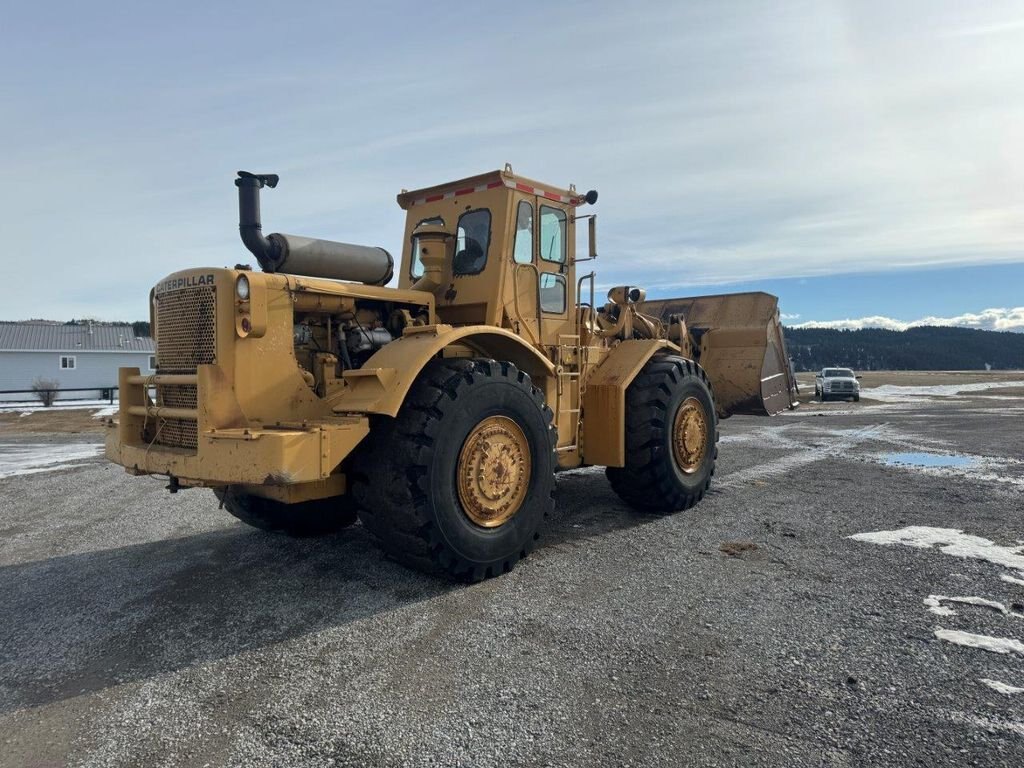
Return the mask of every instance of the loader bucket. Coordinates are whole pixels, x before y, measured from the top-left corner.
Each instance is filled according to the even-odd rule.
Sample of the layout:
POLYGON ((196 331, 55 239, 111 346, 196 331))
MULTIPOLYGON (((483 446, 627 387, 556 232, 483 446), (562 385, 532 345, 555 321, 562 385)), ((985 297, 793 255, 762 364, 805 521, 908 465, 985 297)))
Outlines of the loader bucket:
POLYGON ((706 296, 649 300, 637 305, 638 312, 657 317, 667 324, 672 316, 680 316, 684 319, 694 347, 695 358, 710 377, 717 408, 723 417, 736 413, 772 415, 797 405, 797 386, 786 349, 778 309, 778 298, 763 291, 706 296))

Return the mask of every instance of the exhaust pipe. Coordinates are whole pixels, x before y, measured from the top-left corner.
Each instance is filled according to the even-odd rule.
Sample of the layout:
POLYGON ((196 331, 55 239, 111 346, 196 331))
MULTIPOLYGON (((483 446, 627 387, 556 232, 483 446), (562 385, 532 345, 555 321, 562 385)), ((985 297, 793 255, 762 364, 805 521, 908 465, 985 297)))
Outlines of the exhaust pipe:
POLYGON ((234 184, 238 187, 239 205, 239 232, 244 245, 253 254, 264 271, 270 273, 282 272, 306 276, 360 282, 372 285, 384 285, 393 277, 394 263, 392 256, 385 249, 277 233, 265 237, 262 233, 260 210, 260 189, 265 186, 275 188, 280 178, 275 174, 254 174, 240 170, 234 184))
POLYGON ((238 189, 239 213, 239 230, 241 239, 248 250, 254 254, 263 270, 269 272, 275 272, 280 264, 280 248, 271 240, 263 236, 262 231, 260 208, 260 189, 265 185, 271 188, 276 188, 280 177, 275 174, 255 174, 244 171, 238 171, 238 178, 234 181, 238 189))

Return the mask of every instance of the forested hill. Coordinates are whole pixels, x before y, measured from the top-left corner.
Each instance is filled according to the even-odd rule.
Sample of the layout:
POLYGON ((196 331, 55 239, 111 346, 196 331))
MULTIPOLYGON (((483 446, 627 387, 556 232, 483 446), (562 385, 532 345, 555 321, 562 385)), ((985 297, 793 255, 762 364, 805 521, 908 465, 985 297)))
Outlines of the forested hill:
POLYGON ((984 370, 987 364, 993 369, 1024 369, 1024 333, 1000 332, 952 327, 923 326, 901 331, 878 329, 846 330, 785 328, 785 336, 788 350, 796 371, 817 371, 824 367, 836 365, 862 370, 984 370))

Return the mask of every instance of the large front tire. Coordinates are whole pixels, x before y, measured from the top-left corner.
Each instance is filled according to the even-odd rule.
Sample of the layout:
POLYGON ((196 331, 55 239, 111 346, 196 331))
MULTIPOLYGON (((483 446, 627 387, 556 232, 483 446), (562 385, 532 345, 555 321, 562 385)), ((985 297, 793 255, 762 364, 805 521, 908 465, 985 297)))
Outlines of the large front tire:
POLYGON ((288 504, 247 493, 237 486, 226 486, 213 490, 223 507, 236 518, 253 527, 266 531, 299 537, 323 535, 348 527, 356 522, 357 518, 352 498, 345 496, 288 504))
POLYGON ((544 517, 553 509, 555 442, 551 411, 529 377, 507 361, 450 359, 433 361, 421 373, 396 417, 379 419, 354 461, 353 488, 362 522, 392 558, 421 570, 441 571, 461 581, 477 581, 507 572, 534 549, 544 517))
POLYGON ((703 370, 694 362, 681 357, 665 355, 653 358, 645 366, 626 392, 626 454, 624 467, 607 467, 606 474, 613 489, 627 504, 642 511, 665 514, 690 508, 702 499, 710 485, 717 456, 718 425, 710 384, 703 370))

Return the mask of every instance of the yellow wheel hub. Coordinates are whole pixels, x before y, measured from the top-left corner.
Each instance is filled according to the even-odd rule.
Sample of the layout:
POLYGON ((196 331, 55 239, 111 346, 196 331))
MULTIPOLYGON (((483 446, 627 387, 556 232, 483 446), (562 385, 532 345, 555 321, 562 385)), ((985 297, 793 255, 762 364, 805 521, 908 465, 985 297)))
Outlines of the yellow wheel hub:
POLYGON ((672 436, 672 444, 675 461, 682 471, 688 474, 696 472, 701 465, 708 448, 709 438, 708 420, 700 401, 693 397, 689 397, 682 402, 675 415, 672 436))
POLYGON ((513 419, 503 416, 492 416, 481 421, 467 436, 458 458, 458 495, 463 511, 475 524, 489 528, 501 526, 515 515, 526 496, 531 476, 531 454, 524 432, 513 419))

